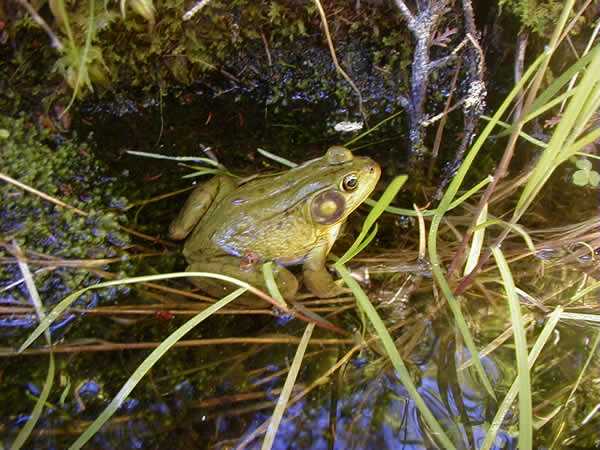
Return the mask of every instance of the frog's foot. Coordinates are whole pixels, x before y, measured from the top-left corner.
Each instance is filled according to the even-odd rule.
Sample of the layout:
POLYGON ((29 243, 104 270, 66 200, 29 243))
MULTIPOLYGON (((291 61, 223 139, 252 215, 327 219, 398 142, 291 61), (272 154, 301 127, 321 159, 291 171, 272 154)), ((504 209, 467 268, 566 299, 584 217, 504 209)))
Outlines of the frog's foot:
MULTIPOLYGON (((224 256, 211 259, 205 262, 193 263, 187 269, 187 271, 194 272, 211 272, 229 276, 248 283, 253 286, 265 292, 268 292, 259 263, 250 267, 240 268, 240 258, 229 256, 224 256)), ((288 300, 295 298, 299 286, 296 277, 288 270, 283 267, 275 266, 274 271, 275 279, 280 292, 285 299, 288 300)), ((236 290, 238 286, 233 284, 214 279, 194 277, 191 279, 192 283, 214 297, 220 298, 236 290)), ((240 303, 251 306, 266 306, 265 301, 250 293, 245 293, 240 298, 240 303)))
POLYGON ((316 296, 320 298, 328 298, 335 297, 342 294, 346 294, 350 291, 334 281, 332 277, 327 271, 325 267, 322 268, 317 270, 304 269, 304 283, 309 291, 316 296))

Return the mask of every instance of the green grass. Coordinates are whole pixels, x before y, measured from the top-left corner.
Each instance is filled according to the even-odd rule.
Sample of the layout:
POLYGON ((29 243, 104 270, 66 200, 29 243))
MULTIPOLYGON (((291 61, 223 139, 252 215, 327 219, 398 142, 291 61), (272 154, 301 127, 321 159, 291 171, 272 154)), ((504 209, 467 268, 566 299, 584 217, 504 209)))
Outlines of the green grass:
MULTIPOLYGON (((54 354, 51 352, 49 356, 47 375, 41 392, 27 421, 16 437, 11 446, 11 450, 18 450, 23 447, 36 425, 42 413, 51 391, 54 383, 55 373, 55 365, 54 354)), ((19 260, 18 264, 24 279, 39 320, 43 320, 45 316, 45 310, 42 302, 36 287, 31 273, 27 264, 19 260)), ((44 333, 48 345, 52 346, 51 335, 47 329, 44 333)))
POLYGON ((374 203, 371 210, 364 221, 360 233, 351 246, 339 259, 337 263, 341 265, 345 264, 363 250, 372 240, 377 232, 376 221, 389 205, 407 180, 407 176, 403 175, 393 179, 377 202, 374 203))
POLYGON ((293 390, 310 338, 314 329, 314 324, 308 324, 301 339, 279 397, 262 444, 261 450, 271 450, 280 424, 293 390))
POLYGON ((413 381, 390 334, 381 318, 365 293, 357 282, 351 275, 344 265, 336 263, 336 269, 346 284, 352 291, 356 298, 359 308, 364 312, 378 336, 399 378, 402 383, 421 414, 423 419, 431 429, 436 440, 444 449, 452 450, 456 448, 444 431, 443 427, 438 421, 428 407, 413 381))
POLYGON ((191 330, 213 314, 234 300, 246 291, 246 288, 239 288, 185 322, 172 333, 155 349, 151 352, 137 368, 129 378, 111 402, 103 411, 69 448, 71 450, 77 450, 83 447, 115 413, 141 380, 169 349, 170 349, 191 330))
MULTIPOLYGON (((497 434, 504 421, 504 420, 520 390, 523 388, 518 374, 517 377, 512 384, 501 403, 498 407, 494 418, 486 434, 484 442, 482 443, 481 450, 489 450, 494 443, 497 434)), ((528 368, 530 371, 555 328, 559 320, 563 309, 559 306, 549 315, 544 326, 530 352, 527 360, 528 368)))
POLYGON ((522 450, 530 450, 532 447, 532 427, 533 423, 532 402, 531 383, 528 362, 528 349, 527 345, 526 332, 521 312, 521 308, 518 296, 510 269, 502 252, 499 248, 491 248, 502 278, 509 306, 515 344, 518 377, 519 409, 519 448, 522 450))
POLYGON ((177 272, 165 274, 134 277, 100 283, 84 288, 69 295, 56 305, 40 322, 19 349, 19 353, 26 349, 43 333, 45 333, 52 323, 56 320, 83 294, 88 291, 100 289, 108 287, 149 282, 179 278, 201 277, 216 279, 239 286, 260 297, 277 305, 276 301, 259 290, 253 287, 247 283, 229 276, 207 272, 177 272))

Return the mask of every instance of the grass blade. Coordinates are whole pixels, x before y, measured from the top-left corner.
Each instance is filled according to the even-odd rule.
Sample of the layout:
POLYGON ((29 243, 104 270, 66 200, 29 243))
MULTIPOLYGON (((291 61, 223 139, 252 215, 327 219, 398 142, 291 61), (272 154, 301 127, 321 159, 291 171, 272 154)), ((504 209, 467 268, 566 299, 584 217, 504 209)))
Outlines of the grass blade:
POLYGON ((574 302, 584 297, 591 292, 592 292, 597 289, 600 289, 600 281, 596 281, 589 286, 578 292, 567 302, 565 306, 568 306, 574 302))
POLYGON ((428 238, 429 257, 434 278, 447 301, 463 339, 471 355, 476 370, 482 383, 490 395, 495 398, 495 394, 479 358, 479 354, 459 305, 441 269, 441 263, 437 251, 437 234, 444 215, 449 208, 475 158, 499 120, 528 81, 534 74, 538 67, 544 63, 549 57, 551 53, 547 52, 540 55, 527 70, 519 81, 513 88, 475 142, 464 159, 460 167, 446 191, 433 217, 428 238))
POLYGON ((525 327, 523 321, 518 297, 510 269, 506 261, 502 252, 497 246, 491 249, 501 275, 508 300, 516 350, 517 369, 519 384, 519 448, 522 450, 531 450, 533 437, 532 433, 533 421, 532 404, 531 383, 528 362, 528 352, 525 327))
POLYGON ((344 147, 348 147, 355 142, 365 137, 387 122, 405 112, 403 109, 389 116, 378 123, 366 131, 355 137, 343 144, 344 147))
MULTIPOLYGON (((473 235, 471 246, 465 266, 464 271, 465 276, 469 274, 477 265, 483 244, 485 236, 485 226, 480 228, 476 228, 473 235)), ((486 203, 482 209, 480 214, 476 222, 477 225, 480 225, 486 222, 487 216, 488 207, 486 203)))
POLYGON ((78 450, 94 436, 106 421, 110 419, 141 380, 146 374, 173 345, 204 320, 220 309, 225 306, 246 291, 243 287, 228 295, 190 319, 168 336, 161 344, 161 345, 151 352, 137 368, 111 402, 104 410, 70 447, 70 450, 78 450))
MULTIPOLYGON (((495 416, 488 430, 484 441, 480 450, 489 450, 492 446, 505 417, 518 394, 520 383, 518 374, 502 402, 498 408, 495 416)), ((551 313, 529 354, 528 359, 528 367, 530 371, 532 368, 559 320, 563 309, 559 306, 551 313)))
POLYGON ((177 161, 189 161, 202 163, 213 166, 220 169, 225 169, 220 163, 209 158, 204 157, 186 156, 170 156, 154 153, 138 151, 132 151, 128 150, 127 153, 134 155, 139 156, 157 159, 163 159, 177 161))
MULTIPOLYGON (((26 442, 42 414, 43 410, 52 388, 54 382, 55 372, 55 363, 53 353, 49 353, 49 362, 47 374, 42 390, 26 423, 20 431, 11 446, 11 450, 19 450, 26 442)), ((39 320, 43 320, 45 313, 43 305, 29 269, 28 265, 19 259, 18 264, 22 273, 39 320)), ((48 345, 51 345, 51 336, 47 329, 45 335, 48 345)))
POLYGON ((361 244, 366 237, 372 234, 371 229, 379 217, 389 205, 408 178, 406 175, 401 175, 393 179, 379 199, 373 206, 363 223, 361 231, 352 245, 338 261, 336 264, 344 264, 350 260, 358 251, 362 250, 361 244))
POLYGON ((273 268, 274 262, 270 261, 262 264, 262 271, 267 288, 269 293, 273 298, 279 302, 282 307, 286 308, 287 306, 285 301, 283 297, 278 288, 276 281, 274 277, 273 268))
POLYGON ((560 319, 564 320, 583 321, 597 324, 600 323, 600 314, 596 314, 574 313, 564 312, 560 314, 560 319))
POLYGON ((74 302, 83 294, 88 291, 107 287, 164 280, 175 278, 194 277, 202 277, 218 279, 238 286, 246 289, 262 298, 265 298, 265 294, 247 283, 234 278, 219 274, 207 272, 176 272, 165 274, 142 276, 110 281, 96 284, 77 291, 67 296, 51 311, 42 319, 36 328, 19 348, 19 353, 27 348, 43 333, 45 333, 49 326, 74 302))
POLYGON ((392 338, 382 320, 357 281, 353 279, 347 268, 343 265, 336 263, 336 267, 347 286, 351 289, 355 296, 359 306, 365 313, 379 337, 383 346, 387 353, 400 379, 422 416, 424 420, 431 429, 435 437, 444 449, 455 449, 455 447, 446 434, 440 424, 430 410, 416 388, 392 338))
POLYGON ((271 450, 278 429, 287 405, 292 393, 294 385, 300 369, 302 361, 315 325, 312 323, 307 325, 298 347, 281 392, 279 397, 266 433, 262 445, 261 450, 271 450))
POLYGON ((578 122, 578 118, 588 101, 593 88, 600 80, 600 45, 594 48, 590 53, 593 57, 574 93, 546 148, 531 174, 528 181, 523 190, 519 199, 513 215, 513 222, 523 214, 559 164, 571 156, 570 151, 571 144, 578 136, 572 131, 585 125, 578 122))
POLYGON ((553 98, 564 86, 568 84, 572 77, 577 73, 584 69, 586 65, 590 62, 593 56, 591 52, 581 58, 572 65, 549 85, 536 99, 531 106, 532 115, 535 113, 537 109, 541 108, 553 98))
POLYGON ((289 160, 272 153, 260 148, 257 148, 257 150, 260 154, 281 164, 288 167, 293 168, 298 166, 299 165, 289 160))

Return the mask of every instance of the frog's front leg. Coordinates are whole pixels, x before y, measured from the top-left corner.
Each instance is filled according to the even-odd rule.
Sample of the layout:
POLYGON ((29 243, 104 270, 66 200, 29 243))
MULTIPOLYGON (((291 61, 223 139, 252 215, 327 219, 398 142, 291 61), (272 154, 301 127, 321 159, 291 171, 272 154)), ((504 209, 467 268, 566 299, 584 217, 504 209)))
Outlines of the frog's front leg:
POLYGON ((306 259, 303 266, 304 282, 309 291, 316 296, 320 298, 327 298, 334 297, 347 291, 335 283, 332 276, 330 275, 325 266, 326 258, 330 247, 328 243, 324 243, 321 245, 317 246, 311 250, 306 259))
POLYGON ((237 186, 235 182, 231 177, 220 175, 212 178, 207 182, 200 185, 194 189, 186 201, 183 207, 177 216, 170 225, 169 232, 170 238, 177 240, 184 239, 192 230, 213 203, 221 198, 228 193, 234 190, 237 186))
MULTIPOLYGON (((268 292, 260 263, 245 267, 241 258, 227 255, 224 255, 211 258, 205 261, 195 262, 188 267, 186 271, 197 272, 211 272, 229 276, 244 281, 261 290, 268 292)), ((283 267, 275 265, 274 270, 274 274, 277 285, 284 299, 289 300, 294 299, 298 289, 298 281, 294 275, 290 271, 283 267)), ((239 286, 213 279, 195 277, 191 279, 194 284, 214 297, 219 298, 234 291, 239 286)), ((257 301, 253 304, 264 304, 264 301, 250 294, 251 297, 257 301)))

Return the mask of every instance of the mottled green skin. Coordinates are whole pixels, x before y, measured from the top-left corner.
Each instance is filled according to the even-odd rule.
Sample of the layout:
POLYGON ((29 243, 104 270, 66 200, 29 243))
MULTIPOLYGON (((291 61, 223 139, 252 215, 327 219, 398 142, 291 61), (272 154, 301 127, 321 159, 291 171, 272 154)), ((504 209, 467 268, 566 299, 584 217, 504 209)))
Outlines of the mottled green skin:
MULTIPOLYGON (((269 261, 276 262, 276 276, 279 288, 286 299, 293 299, 298 289, 298 280, 284 266, 303 264, 304 284, 316 296, 323 298, 337 295, 341 290, 326 270, 325 261, 343 223, 351 212, 363 202, 375 187, 380 175, 380 166, 368 157, 353 157, 350 151, 341 147, 331 147, 324 156, 287 171, 256 178, 240 183, 227 176, 217 176, 194 190, 170 228, 171 237, 178 240, 188 236, 183 251, 191 271, 213 271, 239 278, 264 289, 261 263, 269 261)), ((215 296, 231 291, 206 280, 192 279, 203 289, 215 296)))

